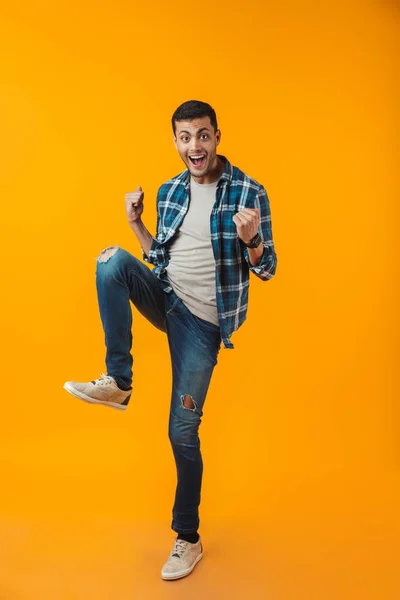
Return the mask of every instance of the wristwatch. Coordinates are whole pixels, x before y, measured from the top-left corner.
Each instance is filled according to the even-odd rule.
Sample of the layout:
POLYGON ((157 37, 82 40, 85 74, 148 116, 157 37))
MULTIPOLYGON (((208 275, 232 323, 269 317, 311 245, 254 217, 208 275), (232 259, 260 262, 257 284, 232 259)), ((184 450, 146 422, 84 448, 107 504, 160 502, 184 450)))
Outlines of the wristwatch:
POLYGON ((245 246, 248 248, 257 248, 261 242, 262 241, 260 236, 258 232, 257 233, 252 239, 249 243, 245 243, 245 246))

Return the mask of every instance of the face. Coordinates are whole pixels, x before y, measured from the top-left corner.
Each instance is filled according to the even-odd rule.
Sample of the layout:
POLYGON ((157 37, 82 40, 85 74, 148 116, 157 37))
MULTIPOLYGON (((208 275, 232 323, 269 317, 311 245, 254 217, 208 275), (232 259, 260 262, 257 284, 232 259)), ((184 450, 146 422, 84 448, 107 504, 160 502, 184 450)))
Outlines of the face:
POLYGON ((174 142, 181 158, 194 178, 206 178, 215 169, 218 161, 216 150, 221 138, 220 129, 215 132, 208 116, 200 118, 197 118, 191 121, 175 121, 175 129, 174 142))

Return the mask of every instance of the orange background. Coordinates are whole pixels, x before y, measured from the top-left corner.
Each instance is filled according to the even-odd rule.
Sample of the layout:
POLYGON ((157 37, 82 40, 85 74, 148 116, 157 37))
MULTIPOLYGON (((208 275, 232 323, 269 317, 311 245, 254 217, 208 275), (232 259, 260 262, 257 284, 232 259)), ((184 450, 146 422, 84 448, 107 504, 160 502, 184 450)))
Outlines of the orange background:
POLYGON ((256 2, 83 2, 55 3, 39 1, 3 5, 0 34, 1 66, 0 94, 1 110, 2 283, 1 304, 2 359, 0 600, 198 598, 297 600, 395 599, 399 593, 399 426, 397 364, 397 181, 395 175, 395 40, 398 12, 395 2, 256 2), (268 189, 279 269, 274 280, 264 283, 252 277, 248 320, 234 338, 235 350, 222 350, 206 403, 200 432, 205 469, 200 521, 206 556, 189 578, 174 583, 162 582, 159 572, 174 539, 170 525, 176 470, 167 434, 171 378, 166 338, 134 312, 135 383, 130 409, 124 414, 80 403, 61 389, 65 380, 91 380, 104 371, 104 344, 95 291, 95 258, 103 247, 116 243, 140 257, 140 248, 125 219, 124 194, 141 184, 145 192, 145 224, 154 232, 156 188, 184 168, 172 143, 170 118, 177 105, 191 98, 210 102, 216 110, 223 137, 218 150, 268 189))

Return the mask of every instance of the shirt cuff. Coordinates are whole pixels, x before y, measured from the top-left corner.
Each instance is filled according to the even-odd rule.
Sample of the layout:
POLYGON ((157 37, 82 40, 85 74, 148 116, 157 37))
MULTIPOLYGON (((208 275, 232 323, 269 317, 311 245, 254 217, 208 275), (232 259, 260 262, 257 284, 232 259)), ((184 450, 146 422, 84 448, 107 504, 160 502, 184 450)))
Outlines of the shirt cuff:
POLYGON ((273 249, 263 243, 264 249, 259 264, 256 266, 252 265, 249 258, 248 248, 246 246, 244 249, 244 255, 250 271, 262 279, 270 279, 273 275, 275 271, 275 267, 273 266, 276 262, 273 249))
POLYGON ((155 261, 157 254, 156 250, 159 244, 156 238, 152 237, 152 243, 150 248, 149 255, 146 254, 143 248, 141 248, 142 254, 144 261, 155 265, 155 261))

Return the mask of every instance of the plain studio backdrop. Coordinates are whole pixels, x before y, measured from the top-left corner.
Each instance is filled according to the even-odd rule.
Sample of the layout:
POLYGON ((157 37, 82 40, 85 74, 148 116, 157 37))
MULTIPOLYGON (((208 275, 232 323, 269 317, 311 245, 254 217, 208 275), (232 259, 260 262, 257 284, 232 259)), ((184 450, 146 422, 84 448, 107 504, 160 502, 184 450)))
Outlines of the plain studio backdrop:
POLYGON ((373 1, 200 2, 38 2, 3 5, 0 25, 1 213, 1 429, 0 600, 102 600, 208 598, 288 600, 393 600, 399 596, 399 463, 398 356, 397 183, 395 144, 399 133, 396 121, 396 60, 397 2, 373 1), (125 218, 124 195, 141 184, 145 193, 144 223, 155 233, 155 194, 161 183, 185 169, 173 145, 170 118, 177 105, 192 98, 209 102, 216 110, 223 137, 218 151, 266 187, 269 195, 278 266, 275 278, 265 283, 252 276, 248 320, 233 337, 235 350, 221 350, 200 429, 204 466, 201 527, 206 555, 190 577, 175 583, 161 581, 159 572, 175 538, 170 528, 176 469, 167 435, 171 379, 167 339, 134 311, 134 393, 127 413, 86 405, 62 390, 65 380, 94 380, 104 369, 105 349, 95 290, 96 258, 104 247, 116 243, 140 257, 140 248, 125 218))

